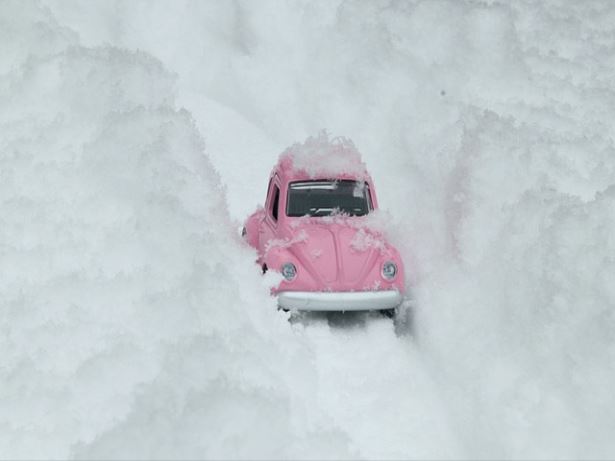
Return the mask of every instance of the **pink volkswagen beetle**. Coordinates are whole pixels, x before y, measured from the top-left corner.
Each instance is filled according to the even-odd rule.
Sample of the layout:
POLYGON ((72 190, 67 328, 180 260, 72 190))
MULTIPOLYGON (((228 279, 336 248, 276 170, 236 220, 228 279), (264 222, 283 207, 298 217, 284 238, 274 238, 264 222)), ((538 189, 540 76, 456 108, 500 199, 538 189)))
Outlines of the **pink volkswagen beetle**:
POLYGON ((379 207, 373 182, 352 142, 344 138, 330 140, 325 132, 300 144, 296 144, 285 151, 271 173, 264 208, 260 208, 247 219, 242 233, 247 242, 259 252, 257 261, 264 271, 271 270, 279 271, 284 278, 273 292, 277 297, 279 307, 286 310, 333 311, 378 310, 391 314, 402 303, 404 291, 404 267, 397 250, 384 239, 381 233, 370 226, 370 219, 379 207))

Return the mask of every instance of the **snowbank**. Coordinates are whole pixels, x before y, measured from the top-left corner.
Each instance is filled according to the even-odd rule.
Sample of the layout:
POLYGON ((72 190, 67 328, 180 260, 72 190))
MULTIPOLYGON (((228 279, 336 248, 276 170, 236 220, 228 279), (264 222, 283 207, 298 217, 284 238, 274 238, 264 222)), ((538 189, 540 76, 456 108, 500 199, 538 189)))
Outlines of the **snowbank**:
POLYGON ((613 185, 588 197, 587 188, 601 189, 605 172, 613 171, 615 157, 607 159, 587 145, 577 155, 569 157, 568 133, 551 132, 550 139, 536 133, 541 127, 519 124, 488 113, 477 116, 476 124, 465 131, 453 183, 447 194, 446 221, 451 256, 433 261, 416 289, 421 300, 421 341, 426 353, 431 357, 451 405, 452 414, 466 441, 478 437, 489 442, 473 448, 477 456, 548 458, 608 458, 614 449, 609 435, 615 428, 615 397, 608 391, 615 379, 614 295, 610 281, 615 275, 615 265, 612 260, 615 201, 613 185), (565 161, 580 162, 582 169, 566 168, 565 161), (603 167, 591 168, 594 161, 603 167))
POLYGON ((174 108, 175 78, 152 56, 108 46, 82 48, 73 34, 57 26, 50 13, 33 4, 2 3, 0 30, 4 33, 2 47, 14 51, 3 63, 0 81, 0 311, 2 319, 0 382, 0 453, 7 458, 123 457, 148 458, 287 457, 298 451, 312 457, 349 456, 345 435, 329 425, 323 413, 292 394, 315 378, 313 370, 300 365, 311 361, 311 354, 278 313, 252 262, 254 254, 241 246, 228 217, 223 188, 204 151, 203 141, 187 111, 174 108))
POLYGON ((3 4, 0 63, 2 191, 0 260, 4 325, 1 400, 5 412, 0 451, 13 455, 146 456, 228 457, 249 455, 303 457, 612 458, 614 454, 615 306, 613 253, 615 161, 614 7, 612 1, 581 2, 313 2, 71 2, 45 1, 57 19, 29 3, 3 4), (220 194, 205 195, 220 184, 204 157, 194 122, 207 141, 208 153, 226 188, 231 219, 241 220, 264 198, 267 174, 284 147, 324 128, 353 139, 374 177, 381 207, 390 210, 389 234, 413 271, 418 308, 416 345, 393 337, 391 328, 376 320, 334 326, 315 318, 291 337, 277 315, 249 261, 254 256, 232 241, 220 194), (270 427, 284 435, 248 431, 270 427), (176 110, 176 100, 195 116, 176 110))

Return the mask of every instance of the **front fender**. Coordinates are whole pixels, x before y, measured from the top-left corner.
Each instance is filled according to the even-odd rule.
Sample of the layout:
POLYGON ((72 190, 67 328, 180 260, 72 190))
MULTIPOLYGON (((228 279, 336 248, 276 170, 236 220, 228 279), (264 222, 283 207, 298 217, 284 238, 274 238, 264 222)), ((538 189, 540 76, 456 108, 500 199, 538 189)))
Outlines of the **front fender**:
POLYGON ((259 244, 259 230, 264 217, 264 210, 260 208, 248 217, 244 225, 242 235, 243 237, 249 245, 258 250, 259 244))
POLYGON ((268 270, 280 272, 282 265, 286 263, 292 263, 297 269, 297 277, 291 281, 283 279, 278 286, 273 289, 271 293, 275 294, 279 291, 305 289, 314 290, 318 288, 318 284, 313 278, 294 254, 286 248, 278 247, 280 248, 270 248, 263 257, 263 264, 266 265, 268 270))
POLYGON ((406 290, 405 283, 405 268, 404 263, 398 250, 392 245, 387 243, 386 246, 386 251, 384 255, 382 255, 380 264, 384 264, 384 262, 389 261, 394 262, 398 269, 397 274, 395 278, 390 284, 397 289, 403 294, 406 290))

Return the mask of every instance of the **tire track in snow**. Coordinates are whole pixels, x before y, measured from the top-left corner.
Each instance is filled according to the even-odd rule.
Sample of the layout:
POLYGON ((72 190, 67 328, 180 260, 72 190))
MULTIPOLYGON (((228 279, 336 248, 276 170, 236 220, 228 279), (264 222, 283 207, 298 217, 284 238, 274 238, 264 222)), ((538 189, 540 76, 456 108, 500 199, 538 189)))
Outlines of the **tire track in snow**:
POLYGON ((314 354, 314 365, 318 375, 317 405, 327 411, 337 426, 348 434, 359 456, 372 459, 410 458, 447 458, 459 453, 458 445, 448 423, 449 419, 438 395, 436 387, 422 362, 419 350, 411 337, 397 337, 391 320, 375 314, 355 313, 335 314, 305 314, 292 327, 305 335, 314 354))

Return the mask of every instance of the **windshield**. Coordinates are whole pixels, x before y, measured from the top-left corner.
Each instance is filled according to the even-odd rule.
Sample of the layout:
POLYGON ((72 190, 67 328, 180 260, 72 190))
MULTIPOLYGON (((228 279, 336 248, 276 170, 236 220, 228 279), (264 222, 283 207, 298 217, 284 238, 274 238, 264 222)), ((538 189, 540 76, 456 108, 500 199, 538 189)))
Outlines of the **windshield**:
POLYGON ((327 216, 339 212, 354 216, 362 216, 368 214, 370 207, 368 185, 362 181, 345 180, 327 181, 306 181, 290 183, 287 202, 287 216, 291 217, 310 216, 327 216))

